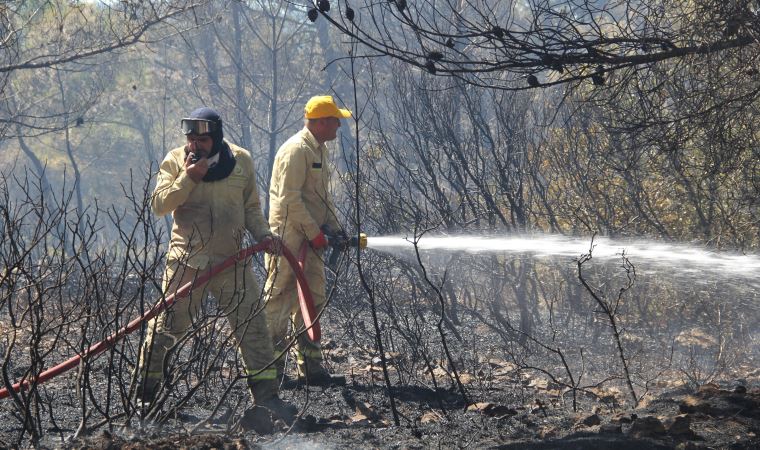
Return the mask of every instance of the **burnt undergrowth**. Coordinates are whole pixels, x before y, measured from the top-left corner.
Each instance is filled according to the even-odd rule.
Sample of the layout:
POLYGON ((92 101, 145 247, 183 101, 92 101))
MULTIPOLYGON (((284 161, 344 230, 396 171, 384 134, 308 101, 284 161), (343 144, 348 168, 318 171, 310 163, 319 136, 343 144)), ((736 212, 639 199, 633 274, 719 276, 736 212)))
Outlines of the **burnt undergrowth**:
MULTIPOLYGON (((101 354, 42 384, 35 381, 41 372, 106 338, 159 300, 165 236, 164 225, 149 214, 146 185, 123 191, 133 206, 122 211, 103 209, 71 210, 69 196, 44 191, 31 179, 3 179, 0 303, 3 387, 25 380, 27 387, 0 401, 0 444, 7 447, 132 448, 223 448, 313 446, 320 448, 464 446, 513 448, 614 448, 693 446, 747 448, 757 445, 759 387, 756 298, 752 290, 728 283, 686 285, 666 279, 637 279, 631 262, 598 263, 589 257, 576 260, 576 267, 566 261, 468 254, 392 255, 366 250, 363 262, 375 302, 370 304, 348 255, 330 274, 329 304, 323 318, 325 363, 334 372, 347 375, 346 387, 317 388, 294 382, 283 385, 282 396, 299 408, 300 418, 292 427, 277 422, 273 434, 261 435, 246 429, 239 420, 251 401, 224 317, 210 301, 191 333, 170 352, 166 381, 155 401, 145 405, 135 399, 137 355, 146 330, 140 329, 101 354), (10 195, 14 185, 27 196, 10 195)), ((261 264, 256 264, 257 277, 263 277, 261 264)))

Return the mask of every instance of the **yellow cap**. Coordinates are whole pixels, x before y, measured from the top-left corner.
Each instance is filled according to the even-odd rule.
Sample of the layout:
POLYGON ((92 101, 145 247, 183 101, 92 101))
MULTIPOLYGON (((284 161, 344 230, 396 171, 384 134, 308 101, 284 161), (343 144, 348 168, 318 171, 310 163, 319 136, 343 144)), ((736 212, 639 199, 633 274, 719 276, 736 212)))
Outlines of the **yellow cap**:
POLYGON ((340 109, 335 103, 332 96, 313 96, 306 104, 304 110, 306 119, 316 119, 330 117, 343 118, 347 118, 351 117, 351 111, 344 109, 340 109))

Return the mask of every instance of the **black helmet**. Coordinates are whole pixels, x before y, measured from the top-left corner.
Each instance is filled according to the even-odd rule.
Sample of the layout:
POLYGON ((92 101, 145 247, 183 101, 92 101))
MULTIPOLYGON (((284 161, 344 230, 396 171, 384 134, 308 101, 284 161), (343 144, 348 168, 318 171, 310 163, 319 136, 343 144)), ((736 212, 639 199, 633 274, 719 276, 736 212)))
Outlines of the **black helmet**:
POLYGON ((213 139, 214 145, 211 155, 215 154, 220 151, 223 145, 223 128, 222 121, 218 113, 213 109, 206 107, 202 107, 193 111, 189 117, 181 119, 181 126, 183 134, 188 135, 208 135, 213 139))

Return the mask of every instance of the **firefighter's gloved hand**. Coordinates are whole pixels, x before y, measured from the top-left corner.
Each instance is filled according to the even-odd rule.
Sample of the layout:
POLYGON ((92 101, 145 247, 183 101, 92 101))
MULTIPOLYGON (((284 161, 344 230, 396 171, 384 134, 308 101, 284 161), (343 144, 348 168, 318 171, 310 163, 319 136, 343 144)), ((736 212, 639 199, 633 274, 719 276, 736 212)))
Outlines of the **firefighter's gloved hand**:
POLYGON ((281 255, 282 251, 283 243, 281 237, 276 235, 271 235, 264 238, 261 242, 261 244, 265 244, 266 246, 264 251, 271 255, 281 255))
POLYGON ((320 231, 318 235, 310 240, 310 244, 313 249, 317 250, 326 248, 329 244, 327 238, 324 233, 325 232, 320 231))
POLYGON ((325 224, 320 227, 320 228, 324 234, 328 237, 329 245, 335 249, 342 251, 346 248, 349 240, 348 236, 344 230, 342 229, 333 230, 329 225, 325 224))
POLYGON ((338 243, 338 245, 336 245, 336 249, 343 251, 347 249, 349 245, 349 238, 345 231, 341 228, 336 234, 337 237, 336 240, 338 243))
POLYGON ((337 234, 328 224, 324 224, 320 226, 320 230, 327 236, 336 236, 337 234))

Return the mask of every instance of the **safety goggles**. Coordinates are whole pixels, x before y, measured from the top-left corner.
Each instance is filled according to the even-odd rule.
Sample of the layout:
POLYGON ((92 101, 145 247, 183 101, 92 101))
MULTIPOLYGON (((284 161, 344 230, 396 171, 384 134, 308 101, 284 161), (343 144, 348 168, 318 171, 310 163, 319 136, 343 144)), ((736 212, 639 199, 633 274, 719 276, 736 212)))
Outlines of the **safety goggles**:
POLYGON ((185 118, 181 120, 181 125, 182 131, 184 135, 203 135, 211 133, 217 130, 217 123, 208 120, 198 119, 185 118))

